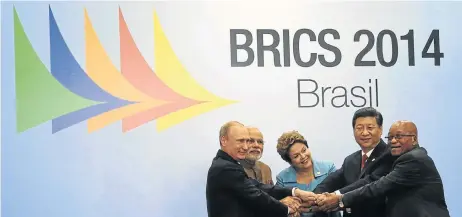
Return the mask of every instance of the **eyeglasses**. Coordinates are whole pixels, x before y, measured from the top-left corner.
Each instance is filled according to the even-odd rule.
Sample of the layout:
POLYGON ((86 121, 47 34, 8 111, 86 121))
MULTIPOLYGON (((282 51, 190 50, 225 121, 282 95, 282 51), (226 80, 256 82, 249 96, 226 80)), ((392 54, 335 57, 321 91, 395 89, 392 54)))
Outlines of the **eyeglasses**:
POLYGON ((397 141, 398 140, 402 138, 405 137, 416 136, 412 134, 396 134, 398 135, 390 136, 386 136, 385 139, 387 139, 390 143, 393 139, 394 137, 397 141))
POLYGON ((252 144, 256 142, 257 143, 260 145, 264 145, 264 141, 261 139, 255 139, 251 138, 249 141, 249 143, 251 143, 252 144))

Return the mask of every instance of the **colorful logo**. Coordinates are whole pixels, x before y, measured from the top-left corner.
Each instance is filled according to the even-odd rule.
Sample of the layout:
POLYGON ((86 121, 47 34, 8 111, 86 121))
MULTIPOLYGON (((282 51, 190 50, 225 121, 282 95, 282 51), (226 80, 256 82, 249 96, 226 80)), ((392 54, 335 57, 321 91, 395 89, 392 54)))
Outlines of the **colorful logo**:
POLYGON ((125 21, 121 10, 119 7, 120 61, 120 71, 113 65, 100 42, 85 9, 85 68, 78 64, 66 43, 55 19, 51 7, 49 7, 50 71, 46 68, 33 48, 23 28, 16 9, 14 9, 14 31, 17 131, 22 132, 51 120, 52 124, 52 134, 87 120, 88 131, 93 132, 121 120, 123 133, 156 119, 156 127, 159 132, 191 118, 235 102, 216 96, 200 86, 180 63, 162 29, 158 18, 154 12, 154 43, 155 69, 150 68, 137 47, 125 21))

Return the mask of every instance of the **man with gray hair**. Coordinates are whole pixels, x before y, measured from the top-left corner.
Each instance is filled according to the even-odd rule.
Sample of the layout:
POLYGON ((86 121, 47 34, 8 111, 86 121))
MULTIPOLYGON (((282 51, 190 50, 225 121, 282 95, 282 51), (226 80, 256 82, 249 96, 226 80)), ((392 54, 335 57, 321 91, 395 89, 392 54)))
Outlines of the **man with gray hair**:
POLYGON ((262 156, 264 148, 264 141, 263 136, 261 132, 258 128, 254 127, 247 127, 250 137, 249 143, 249 147, 248 151, 244 160, 239 161, 244 168, 245 171, 249 177, 258 181, 264 184, 269 184, 273 185, 272 175, 270 167, 266 164, 261 161, 260 160, 262 156))
POLYGON ((245 160, 249 148, 250 136, 246 127, 237 121, 231 121, 224 124, 220 129, 219 138, 220 148, 213 160, 207 175, 206 194, 208 217, 256 217, 260 216, 271 217, 282 217, 295 216, 299 214, 299 209, 302 201, 312 201, 316 199, 315 194, 311 192, 301 190, 297 188, 284 188, 273 185, 263 184, 249 178, 238 161, 245 160))

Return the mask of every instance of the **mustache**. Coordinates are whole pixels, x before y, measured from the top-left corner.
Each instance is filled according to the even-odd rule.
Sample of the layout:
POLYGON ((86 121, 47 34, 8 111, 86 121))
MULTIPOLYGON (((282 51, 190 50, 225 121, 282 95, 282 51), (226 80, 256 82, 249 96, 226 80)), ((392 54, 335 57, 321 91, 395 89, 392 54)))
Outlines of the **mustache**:
POLYGON ((249 149, 248 152, 250 153, 255 151, 259 151, 257 152, 262 153, 262 150, 260 149, 249 149))

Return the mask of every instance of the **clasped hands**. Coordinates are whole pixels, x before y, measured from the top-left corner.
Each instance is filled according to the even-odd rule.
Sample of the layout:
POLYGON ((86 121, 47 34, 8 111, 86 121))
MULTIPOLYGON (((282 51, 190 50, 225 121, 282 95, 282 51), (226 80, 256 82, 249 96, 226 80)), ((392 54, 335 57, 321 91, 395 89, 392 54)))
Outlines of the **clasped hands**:
POLYGON ((282 203, 289 207, 289 212, 291 217, 295 217, 300 216, 300 213, 307 212, 314 212, 319 211, 330 212, 339 210, 338 204, 339 205, 340 196, 334 193, 330 193, 314 194, 316 193, 295 189, 295 197, 287 197, 281 200, 282 203))

